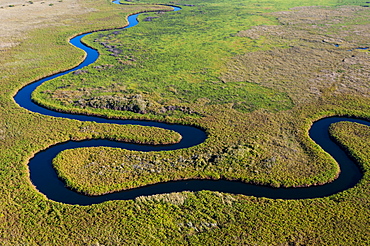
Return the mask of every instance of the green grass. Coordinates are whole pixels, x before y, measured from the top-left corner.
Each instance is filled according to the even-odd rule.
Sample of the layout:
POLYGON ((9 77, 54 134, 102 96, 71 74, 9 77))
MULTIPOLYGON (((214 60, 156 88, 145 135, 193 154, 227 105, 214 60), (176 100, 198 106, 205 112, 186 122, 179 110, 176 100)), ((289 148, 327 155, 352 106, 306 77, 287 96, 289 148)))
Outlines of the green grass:
MULTIPOLYGON (((96 194, 168 180, 187 178, 227 178, 277 186, 298 186, 323 183, 333 180, 339 172, 337 165, 308 142, 306 135, 296 132, 308 130, 307 119, 317 117, 324 108, 329 111, 322 115, 347 114, 351 98, 344 96, 349 93, 360 96, 363 104, 367 100, 360 95, 367 91, 354 89, 360 85, 366 88, 367 53, 349 52, 330 43, 341 37, 346 44, 356 45, 347 34, 343 35, 336 27, 340 24, 352 31, 362 26, 355 21, 365 18, 368 10, 364 8, 326 7, 301 7, 292 11, 267 13, 266 9, 253 4, 242 9, 237 2, 229 3, 212 2, 196 3, 194 7, 185 7, 180 12, 148 13, 141 16, 141 20, 151 16, 159 17, 149 21, 142 21, 138 26, 124 31, 113 30, 94 34, 84 41, 99 49, 102 57, 80 73, 68 75, 47 83, 39 88, 34 96, 35 100, 46 106, 71 112, 105 115, 109 117, 151 119, 197 125, 207 130, 209 138, 205 144, 193 149, 167 153, 169 161, 162 161, 156 154, 144 154, 143 161, 152 167, 154 161, 158 169, 167 170, 163 172, 142 173, 129 167, 123 174, 112 169, 115 179, 125 180, 118 184, 109 181, 109 176, 98 176, 96 169, 85 169, 82 175, 79 171, 82 166, 87 167, 91 155, 98 150, 90 149, 78 158, 80 152, 71 150, 75 159, 79 159, 79 164, 72 168, 68 164, 71 157, 57 163, 61 175, 75 189, 91 194, 96 194), (353 67, 351 62, 342 62, 356 56, 357 67, 353 67), (135 110, 125 110, 126 105, 137 105, 135 110), (174 170, 169 170, 169 163, 173 163, 174 170), (258 146, 251 153, 250 146, 258 146), (315 27, 325 23, 322 28, 315 27), (304 108, 314 107, 310 111, 304 108)), ((113 151, 110 158, 96 159, 97 164, 125 158, 126 152, 113 151)), ((284 5, 278 4, 269 7, 268 11, 285 9, 284 5)), ((367 39, 361 38, 360 43, 367 39)))
MULTIPOLYGON (((292 103, 286 94, 248 83, 223 83, 219 77, 221 72, 225 69, 224 64, 229 57, 249 51, 255 44, 235 35, 240 30, 263 24, 268 25, 277 23, 271 18, 252 14, 247 10, 242 11, 237 5, 216 6, 184 8, 181 12, 153 14, 146 14, 141 17, 141 21, 149 16, 156 16, 160 18, 148 22, 144 21, 134 28, 118 32, 112 31, 93 34, 86 41, 90 45, 99 49, 102 55, 97 63, 90 65, 81 75, 69 75, 46 84, 40 87, 34 97, 36 101, 50 107, 62 107, 70 111, 80 111, 79 108, 85 108, 94 112, 93 108, 109 108, 109 105, 92 105, 91 100, 96 99, 102 101, 108 95, 115 95, 118 103, 122 104, 139 94, 143 101, 140 110, 130 109, 126 111, 135 112, 144 112, 151 115, 168 116, 180 118, 188 116, 198 116, 203 114, 193 109, 199 100, 206 100, 208 104, 227 105, 232 104, 233 109, 242 112, 251 112, 260 108, 276 111, 292 108, 292 103), (172 107, 184 108, 189 110, 174 113, 181 110, 167 110, 172 107), (229 13, 239 11, 237 18, 229 13), (110 67, 106 64, 115 64, 110 67), (226 6, 230 8, 225 10, 226 6)), ((121 113, 127 117, 134 117, 131 112, 121 113)))
MULTIPOLYGON (((364 4, 359 1, 322 1, 314 3, 329 6, 327 10, 312 8, 288 9, 295 6, 312 5, 312 1, 194 1, 195 7, 185 7, 181 12, 160 14, 160 18, 115 35, 110 31, 97 38, 116 44, 125 44, 125 52, 111 57, 105 48, 100 47, 101 59, 86 70, 90 73, 70 75, 52 82, 44 88, 70 85, 72 95, 84 100, 90 99, 86 92, 99 99, 124 95, 129 99, 138 94, 154 105, 152 111, 143 113, 77 107, 55 92, 42 93, 36 96, 54 95, 55 102, 45 98, 45 104, 62 110, 104 115, 110 117, 151 119, 197 125, 206 129, 209 137, 205 143, 190 149, 155 153, 144 153, 105 148, 91 148, 62 152, 55 161, 61 175, 70 186, 87 193, 103 193, 168 180, 183 178, 224 178, 281 186, 309 185, 328 182, 338 174, 337 164, 308 138, 307 131, 313 121, 326 116, 345 115, 370 118, 370 101, 368 97, 369 67, 368 51, 346 51, 350 48, 370 43, 364 34, 368 28, 368 8, 335 7, 350 4, 364 4), (169 105, 182 106, 173 112, 155 111, 169 105), (177 31, 166 27, 170 21, 184 29, 177 31), (171 70, 176 61, 184 70, 171 70), (343 40, 339 48, 332 45, 338 38, 343 40), (103 164, 107 170, 97 177, 103 164), (240 17, 235 17, 235 9, 241 10, 240 17), (127 45, 139 35, 135 44, 127 45), (221 19, 233 20, 227 25, 221 19), (311 21, 312 16, 323 16, 311 21), (104 155, 97 154, 104 149, 104 155), (100 65, 103 69, 93 68, 100 65)), ((353 188, 326 198, 299 200, 276 200, 210 192, 186 192, 142 197, 128 201, 112 201, 90 206, 68 205, 51 201, 34 189, 29 179, 27 163, 33 154, 54 144, 72 139, 104 138, 121 139, 126 141, 160 143, 178 140, 178 135, 158 129, 129 126, 114 126, 54 118, 28 112, 15 104, 12 97, 20 87, 36 79, 77 64, 84 55, 68 45, 65 41, 76 33, 124 25, 124 18, 128 13, 142 11, 146 6, 116 6, 105 2, 87 1, 97 11, 89 14, 61 19, 61 26, 34 30, 22 44, 2 53, 0 82, 0 185, 0 245, 208 245, 366 245, 370 244, 369 225, 369 179, 368 175, 369 145, 368 128, 354 125, 338 124, 331 130, 335 137, 347 148, 364 170, 364 178, 353 188), (140 130, 145 136, 136 135, 140 130)), ((99 46, 93 37, 85 42, 99 46)))

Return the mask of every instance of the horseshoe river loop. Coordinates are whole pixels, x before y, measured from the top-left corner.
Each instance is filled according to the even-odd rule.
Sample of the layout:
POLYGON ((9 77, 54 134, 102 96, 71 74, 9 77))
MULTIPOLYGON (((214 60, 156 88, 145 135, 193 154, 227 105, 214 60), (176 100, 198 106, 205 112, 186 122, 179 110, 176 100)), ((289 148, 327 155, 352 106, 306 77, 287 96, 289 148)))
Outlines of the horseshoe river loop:
MULTIPOLYGON (((71 38, 70 43, 86 52, 86 58, 81 64, 69 70, 55 74, 34 82, 22 88, 14 97, 15 102, 27 110, 49 116, 67 118, 82 121, 94 121, 98 123, 127 124, 158 127, 175 131, 182 135, 182 140, 177 144, 161 146, 142 145, 104 140, 69 141, 52 146, 45 150, 36 153, 29 163, 30 179, 38 190, 52 200, 68 204, 90 205, 112 200, 122 200, 133 199, 140 196, 174 192, 207 190, 278 199, 302 199, 323 197, 331 195, 350 188, 356 185, 362 177, 360 169, 346 154, 341 148, 330 139, 328 131, 330 124, 342 121, 350 121, 370 126, 368 121, 358 119, 337 117, 325 118, 314 122, 309 132, 310 137, 336 160, 340 166, 341 172, 338 178, 330 183, 317 186, 293 188, 275 188, 244 183, 236 181, 218 180, 187 180, 166 182, 99 196, 87 196, 71 190, 65 186, 64 182, 60 180, 52 166, 52 159, 63 150, 76 148, 101 146, 122 148, 130 150, 143 151, 161 151, 188 148, 202 143, 206 138, 205 132, 195 127, 148 121, 128 120, 109 119, 92 116, 63 113, 50 110, 35 104, 31 98, 31 94, 40 84, 84 67, 95 62, 99 55, 97 51, 83 44, 80 40, 89 33, 71 38)), ((128 17, 129 25, 123 28, 129 28, 138 24, 137 13, 128 17)), ((175 12, 182 8, 173 6, 175 12)))

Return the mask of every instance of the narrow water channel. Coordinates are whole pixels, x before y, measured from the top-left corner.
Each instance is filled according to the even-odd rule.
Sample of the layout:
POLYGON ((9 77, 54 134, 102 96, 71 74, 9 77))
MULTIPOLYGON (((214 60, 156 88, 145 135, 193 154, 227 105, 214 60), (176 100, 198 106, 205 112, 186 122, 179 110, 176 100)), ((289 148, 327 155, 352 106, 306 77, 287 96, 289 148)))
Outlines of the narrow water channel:
MULTIPOLYGON (((349 121, 364 124, 370 126, 370 122, 358 119, 335 117, 325 118, 313 123, 308 135, 328 153, 334 157, 341 167, 341 174, 334 182, 318 186, 299 188, 275 188, 244 183, 236 181, 218 180, 189 180, 165 182, 100 196, 86 196, 75 192, 67 188, 63 182, 59 180, 55 171, 52 166, 52 159, 63 150, 85 147, 107 146, 139 151, 157 151, 172 150, 191 147, 204 142, 207 136, 204 131, 195 127, 148 121, 108 119, 94 116, 71 114, 53 111, 35 104, 31 99, 31 94, 40 84, 84 67, 95 62, 99 55, 97 51, 86 46, 81 42, 82 38, 90 33, 86 33, 75 37, 70 40, 71 44, 83 50, 87 53, 86 59, 76 67, 67 71, 58 73, 32 83, 22 88, 14 97, 16 103, 27 110, 45 115, 85 121, 94 121, 99 123, 128 124, 158 127, 175 131, 182 135, 182 140, 177 144, 162 146, 154 146, 133 144, 104 140, 89 140, 77 142, 71 141, 61 143, 39 152, 29 162, 30 177, 32 182, 38 190, 52 200, 69 204, 89 205, 111 200, 122 200, 133 199, 139 196, 174 192, 207 190, 279 199, 303 199, 329 196, 352 187, 359 182, 362 176, 360 169, 346 154, 343 150, 330 139, 328 132, 330 124, 342 121, 349 121)), ((137 17, 139 13, 128 17, 129 25, 124 28, 129 28, 138 24, 137 17)), ((174 7, 174 11, 179 11, 180 7, 174 7)))

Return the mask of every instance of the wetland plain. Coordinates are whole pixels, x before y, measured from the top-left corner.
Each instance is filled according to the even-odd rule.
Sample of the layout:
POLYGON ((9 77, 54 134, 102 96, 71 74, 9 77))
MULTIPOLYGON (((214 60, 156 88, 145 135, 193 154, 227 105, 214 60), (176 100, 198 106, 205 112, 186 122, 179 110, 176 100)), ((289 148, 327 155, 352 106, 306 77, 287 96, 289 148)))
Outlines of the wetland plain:
POLYGON ((319 1, 315 7, 307 1, 192 1, 161 3, 182 6, 182 11, 170 12, 171 8, 146 1, 119 5, 104 1, 63 1, 54 2, 1 2, 0 15, 8 25, 1 37, 1 112, 0 128, 2 143, 0 147, 2 192, 0 217, 1 243, 5 245, 23 244, 36 245, 123 245, 128 244, 165 245, 365 245, 369 243, 368 227, 369 177, 369 127, 348 122, 334 124, 330 129, 332 138, 344 148, 361 168, 364 177, 352 188, 323 198, 282 200, 213 191, 179 192, 138 197, 127 201, 110 201, 88 206, 71 205, 50 200, 36 189, 30 180, 28 162, 36 153, 53 145, 70 140, 105 139, 151 144, 160 144, 180 141, 176 133, 146 126, 101 124, 46 116, 23 109, 12 99, 19 89, 33 81, 75 66, 86 56, 67 43, 76 34, 105 29, 88 36, 82 41, 99 51, 100 56, 96 62, 84 68, 47 82, 38 88, 32 97, 35 102, 53 110, 121 119, 142 120, 194 126, 203 129, 207 135, 205 142, 190 148, 167 151, 144 152, 102 147, 66 150, 52 162, 58 173, 70 188, 89 194, 96 195, 168 181, 192 179, 223 179, 276 187, 315 186, 332 182, 340 171, 337 163, 308 137, 308 131, 313 122, 325 117, 342 116, 369 119, 369 51, 363 48, 369 47, 369 9, 364 1, 319 1), (126 25, 126 15, 151 10, 139 16, 139 26, 127 30, 115 29, 126 25), (26 13, 27 20, 13 18, 26 13))

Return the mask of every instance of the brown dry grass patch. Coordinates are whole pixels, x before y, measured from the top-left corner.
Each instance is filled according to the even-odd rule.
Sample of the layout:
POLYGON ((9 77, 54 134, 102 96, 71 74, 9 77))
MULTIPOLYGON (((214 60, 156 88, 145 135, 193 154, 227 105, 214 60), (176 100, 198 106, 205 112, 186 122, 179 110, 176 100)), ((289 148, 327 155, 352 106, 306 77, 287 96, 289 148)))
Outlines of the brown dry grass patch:
POLYGON ((47 0, 43 1, 37 0, 35 1, 5 0, 0 2, 0 51, 6 50, 20 43, 22 39, 27 38, 27 32, 33 29, 53 26, 66 25, 68 20, 77 15, 90 12, 94 10, 81 4, 79 0, 47 0))

